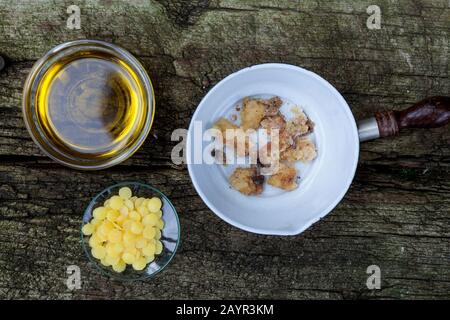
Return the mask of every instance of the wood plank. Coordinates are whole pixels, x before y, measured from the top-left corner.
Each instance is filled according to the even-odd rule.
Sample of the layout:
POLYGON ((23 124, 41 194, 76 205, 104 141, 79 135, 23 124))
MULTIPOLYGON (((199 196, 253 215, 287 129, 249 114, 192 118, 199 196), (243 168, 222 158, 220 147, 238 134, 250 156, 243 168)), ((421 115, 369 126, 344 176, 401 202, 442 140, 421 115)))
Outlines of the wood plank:
POLYGON ((320 74, 340 89, 358 120, 380 110, 401 109, 424 97, 450 93, 449 67, 450 11, 447 0, 427 0, 377 1, 382 11, 382 30, 367 30, 366 25, 368 2, 354 1, 218 1, 86 1, 82 6, 82 29, 70 31, 65 28, 66 10, 71 1, 19 1, 15 3, 0 0, 0 54, 6 59, 6 67, 0 74, 0 297, 5 298, 315 298, 450 298, 450 131, 448 127, 424 131, 408 131, 393 139, 379 140, 362 144, 359 167, 352 187, 340 205, 330 214, 300 236, 274 237, 249 234, 228 225, 215 216, 196 195, 185 167, 175 167, 170 161, 171 133, 175 128, 187 128, 191 116, 201 99, 212 86, 229 74, 249 65, 266 62, 284 62, 302 66, 320 74), (95 172, 79 172, 59 166, 44 156, 32 142, 25 128, 21 113, 21 91, 27 74, 36 59, 58 43, 79 38, 95 38, 119 44, 137 56, 153 79, 157 98, 157 113, 153 132, 158 138, 149 137, 143 147, 128 161, 111 169, 95 172), (153 280, 134 283, 122 283, 103 277, 87 262, 79 242, 79 229, 83 210, 93 195, 112 183, 125 180, 141 180, 158 187, 172 199, 180 214, 182 229, 182 245, 170 266, 153 280), (69 291, 65 285, 67 265, 80 265, 82 274, 82 290, 69 291), (368 290, 366 268, 374 263, 382 269, 382 290, 368 290))

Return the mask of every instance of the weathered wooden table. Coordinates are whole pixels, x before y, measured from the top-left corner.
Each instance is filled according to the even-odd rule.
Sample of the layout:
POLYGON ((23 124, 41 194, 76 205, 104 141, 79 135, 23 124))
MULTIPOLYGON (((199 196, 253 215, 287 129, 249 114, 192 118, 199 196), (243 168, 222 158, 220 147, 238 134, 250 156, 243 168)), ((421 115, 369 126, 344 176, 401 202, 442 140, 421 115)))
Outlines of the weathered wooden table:
POLYGON ((221 221, 206 207, 193 188, 186 169, 172 165, 170 133, 176 128, 187 128, 191 115, 206 92, 223 77, 243 67, 264 62, 283 62, 302 66, 322 75, 338 88, 351 106, 357 119, 381 110, 404 108, 426 96, 450 94, 450 9, 448 0, 304 1, 285 0, 159 1, 14 1, 0 0, 0 52, 7 62, 0 76, 0 298, 339 298, 450 298, 450 128, 403 132, 401 136, 362 144, 358 170, 350 191, 335 210, 301 235, 292 237, 262 236, 243 232, 221 221), (79 38, 100 39, 118 44, 135 54, 144 65, 156 85, 157 111, 154 128, 157 138, 150 137, 137 154, 121 165, 99 172, 79 172, 57 165, 38 150, 26 131, 21 113, 21 96, 24 79, 34 62, 56 44, 79 38), (172 199, 180 214, 182 229, 182 244, 170 266, 153 280, 131 283, 113 281, 101 275, 88 262, 79 243, 79 230, 82 213, 91 197, 106 186, 122 180, 141 180, 157 186, 172 199), (75 2, 81 8, 81 29, 67 29, 67 7, 75 2), (81 267, 82 289, 69 290, 66 285, 68 265, 81 267), (368 265, 378 265, 381 270, 381 290, 369 290, 366 285, 368 265), (374 4, 381 8, 381 29, 369 29, 367 7, 374 4))

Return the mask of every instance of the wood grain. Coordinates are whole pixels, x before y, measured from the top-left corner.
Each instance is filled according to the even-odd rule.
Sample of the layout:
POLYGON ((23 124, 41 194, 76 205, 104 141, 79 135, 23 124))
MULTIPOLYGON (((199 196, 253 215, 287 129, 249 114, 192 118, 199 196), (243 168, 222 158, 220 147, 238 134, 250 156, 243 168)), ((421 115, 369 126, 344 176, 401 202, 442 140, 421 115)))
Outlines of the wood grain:
POLYGON ((447 0, 377 0, 382 12, 382 29, 368 31, 366 9, 373 1, 276 1, 272 0, 118 1, 81 1, 81 30, 68 30, 66 9, 73 1, 0 1, 0 54, 5 58, 6 66, 0 73, 0 298, 72 299, 161 298, 383 298, 450 298, 450 127, 403 132, 397 137, 362 144, 360 160, 354 183, 345 198, 334 211, 300 236, 290 237, 271 237, 245 233, 222 222, 205 206, 193 188, 185 168, 174 166, 170 160, 170 134, 174 128, 187 128, 191 116, 200 100, 213 85, 229 74, 249 65, 266 62, 285 62, 305 67, 328 79, 344 96, 358 119, 386 110, 400 110, 428 96, 449 95, 450 8, 447 0), (24 80, 34 61, 55 45, 69 40, 82 38, 100 39, 118 44, 135 54, 148 71, 156 87, 157 111, 153 133, 136 155, 122 165, 100 172, 79 172, 61 167, 42 155, 27 133, 21 116, 21 93, 24 80), (87 262, 79 242, 79 229, 83 210, 92 196, 115 181, 141 180, 159 187, 172 199, 180 214, 182 229, 182 246, 167 270, 150 281, 123 284, 103 277, 87 262), (79 265, 82 273, 82 289, 71 291, 66 288, 66 267, 73 264, 79 265), (382 290, 368 290, 366 268, 373 263, 381 267, 382 290))

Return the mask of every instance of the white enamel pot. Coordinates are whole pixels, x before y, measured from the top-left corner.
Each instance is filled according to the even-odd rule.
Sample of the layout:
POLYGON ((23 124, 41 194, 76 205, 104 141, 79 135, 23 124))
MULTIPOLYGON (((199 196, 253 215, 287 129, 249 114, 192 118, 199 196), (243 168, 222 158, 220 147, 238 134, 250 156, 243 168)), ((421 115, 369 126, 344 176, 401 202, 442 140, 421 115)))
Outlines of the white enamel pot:
POLYGON ((223 220, 240 229, 255 233, 273 235, 297 235, 333 210, 342 199, 351 185, 357 167, 360 141, 396 134, 403 127, 428 127, 441 126, 450 120, 450 97, 436 97, 427 99, 402 112, 390 112, 378 113, 374 117, 360 121, 359 128, 348 105, 342 96, 332 85, 315 73, 296 66, 284 64, 262 64, 246 68, 228 76, 212 88, 202 100, 194 113, 188 132, 186 148, 186 157, 188 161, 188 170, 195 189, 208 207, 223 220), (246 196, 231 188, 228 181, 228 177, 232 168, 218 164, 194 164, 193 159, 200 143, 203 151, 210 142, 198 140, 198 130, 204 131, 212 127, 213 123, 222 116, 229 117, 234 111, 237 103, 247 96, 278 96, 301 107, 315 124, 314 131, 311 137, 317 145, 318 157, 309 164, 296 164, 300 174, 299 187, 289 192, 279 190, 267 185, 262 194, 255 196, 246 196))

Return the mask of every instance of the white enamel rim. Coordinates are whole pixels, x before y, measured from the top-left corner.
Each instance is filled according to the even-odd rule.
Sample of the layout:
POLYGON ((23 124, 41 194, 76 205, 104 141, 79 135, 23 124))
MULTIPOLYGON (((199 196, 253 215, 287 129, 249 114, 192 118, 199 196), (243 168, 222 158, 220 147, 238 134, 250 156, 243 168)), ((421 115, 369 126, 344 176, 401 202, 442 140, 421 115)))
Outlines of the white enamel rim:
POLYGON ((197 179, 193 171, 192 164, 188 163, 188 171, 195 189, 207 206, 219 217, 226 222, 238 228, 249 232, 266 235, 294 236, 301 233, 333 210, 343 198, 350 187, 354 177, 358 163, 359 155, 359 142, 357 125, 352 112, 346 101, 338 91, 327 81, 315 73, 300 67, 292 65, 279 63, 266 63, 248 67, 240 70, 227 76, 218 83, 204 96, 193 115, 189 127, 186 142, 186 158, 191 160, 192 154, 191 136, 192 134, 194 121, 197 120, 198 115, 209 97, 213 95, 223 85, 228 82, 233 81, 235 77, 247 72, 258 69, 269 69, 276 68, 299 72, 320 82, 328 90, 344 109, 344 111, 349 121, 343 125, 348 126, 352 133, 352 153, 351 174, 347 175, 344 183, 342 183, 341 191, 329 205, 312 219, 306 223, 294 230, 285 230, 266 228, 261 228, 245 225, 231 218, 224 213, 211 202, 202 190, 197 179))

